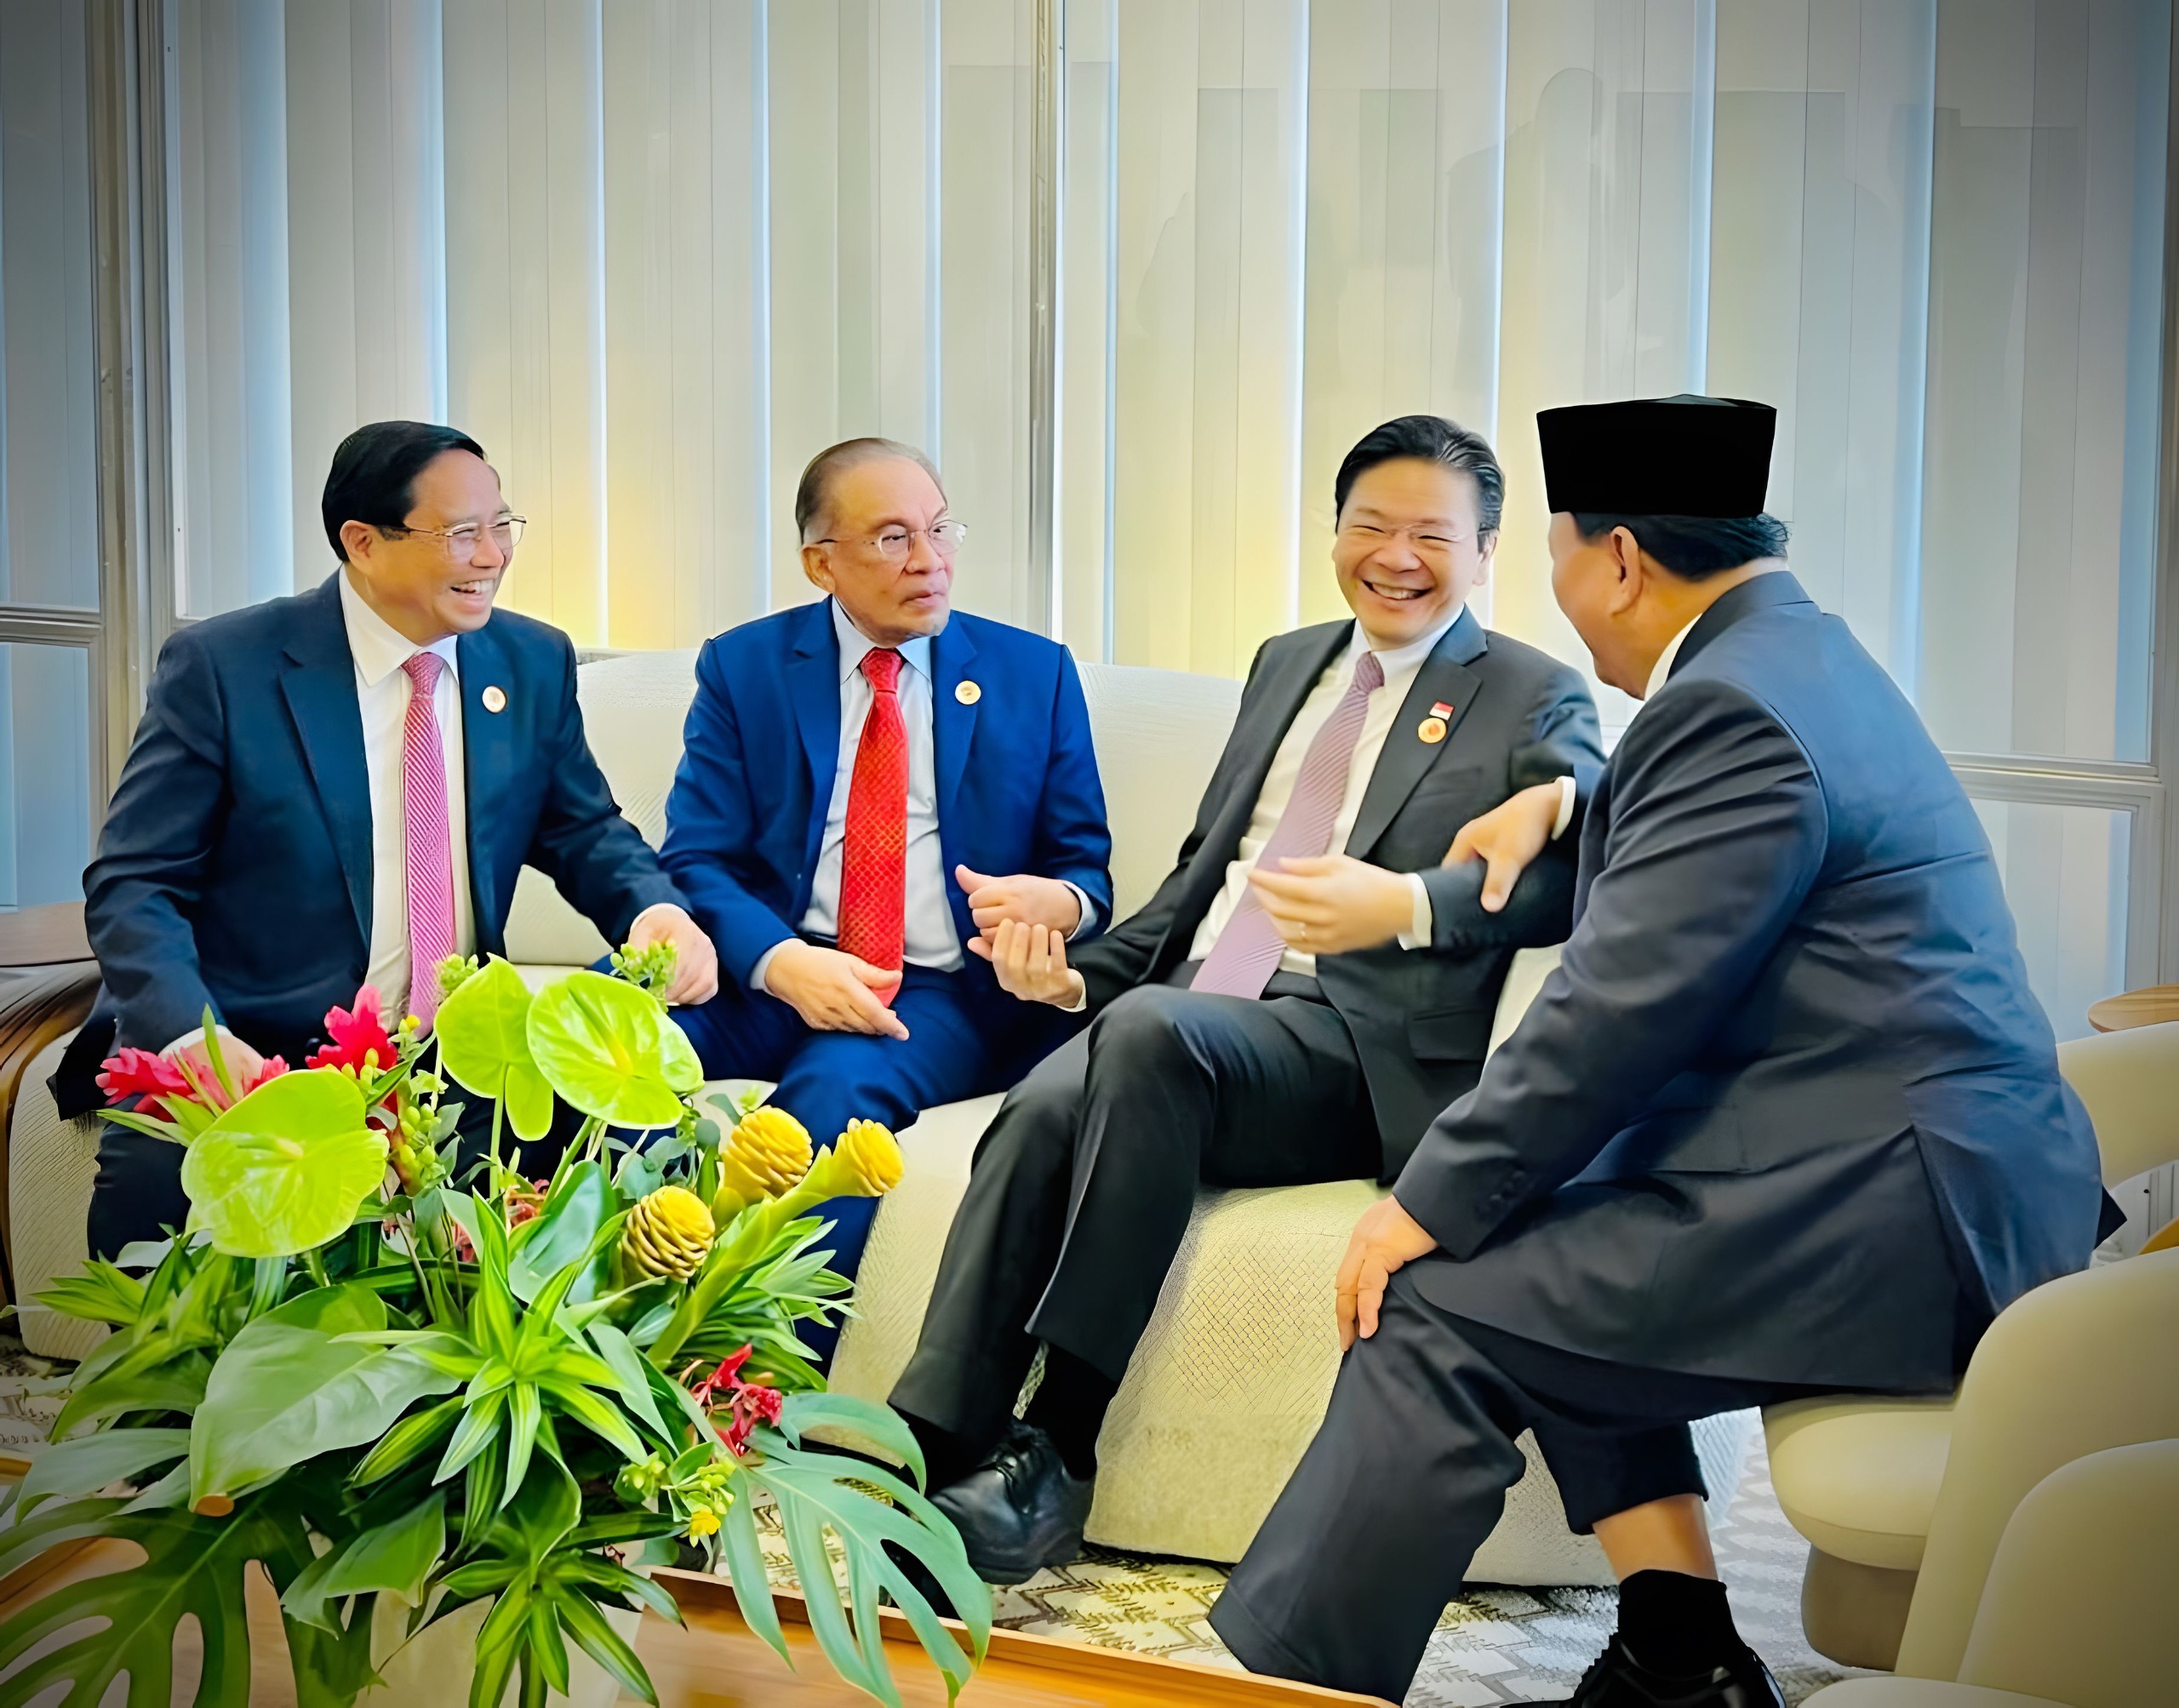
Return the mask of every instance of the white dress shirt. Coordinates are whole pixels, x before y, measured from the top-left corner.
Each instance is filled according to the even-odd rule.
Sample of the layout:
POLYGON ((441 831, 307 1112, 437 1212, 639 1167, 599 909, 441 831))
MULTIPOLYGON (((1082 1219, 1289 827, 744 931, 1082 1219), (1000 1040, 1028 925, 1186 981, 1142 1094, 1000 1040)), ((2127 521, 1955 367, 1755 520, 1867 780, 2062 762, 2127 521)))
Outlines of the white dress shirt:
POLYGON ((406 888, 406 832, 403 771, 405 721, 414 688, 403 665, 415 654, 429 650, 444 662, 432 696, 446 776, 447 817, 452 864, 455 955, 472 954, 476 942, 466 831, 466 778, 456 641, 451 635, 424 648, 400 634, 363 600, 344 568, 340 576, 340 596, 361 715, 372 820, 372 917, 365 980, 378 990, 389 1015, 404 1014, 412 979, 406 888))
MULTIPOLYGON (((965 959, 951 909, 937 810, 931 637, 918 636, 897 647, 904 664, 896 679, 896 692, 908 745, 904 958, 910 964, 941 971, 957 970, 965 959)), ((848 805, 861 733, 875 695, 860 665, 877 644, 863 635, 837 601, 828 601, 838 646, 840 695, 840 737, 833 781, 809 902, 798 928, 805 938, 836 940, 848 805)), ((762 955, 752 970, 751 985, 767 991, 766 973, 781 945, 762 955)), ((1093 925, 1095 911, 1086 894, 1070 883, 1082 910, 1075 936, 1093 925)))
POLYGON ((1684 643, 1700 617, 1683 626, 1668 642, 1655 664, 1646 683, 1643 697, 1644 700, 1653 698, 1666 683, 1684 643))
MULTIPOLYGON (((1295 714, 1278 748, 1222 887, 1198 928, 1188 956, 1192 961, 1205 959, 1248 891, 1248 877, 1287 806, 1310 743, 1352 683, 1357 662, 1370 646, 1358 622, 1346 648, 1324 671, 1295 714)), ((1412 643, 1377 654, 1384 680, 1368 697, 1363 728, 1353 755, 1342 802, 1334 823, 1327 852, 1341 852, 1353 829, 1386 740, 1419 670, 1459 615, 1457 609, 1447 621, 1412 643)), ((1427 893, 1419 875, 1407 874, 1415 904, 1410 930, 1398 938, 1401 948, 1414 949, 1431 941, 1432 917, 1427 893)), ((1289 947, 1282 956, 1281 970, 1312 978, 1315 973, 1315 956, 1289 947)))

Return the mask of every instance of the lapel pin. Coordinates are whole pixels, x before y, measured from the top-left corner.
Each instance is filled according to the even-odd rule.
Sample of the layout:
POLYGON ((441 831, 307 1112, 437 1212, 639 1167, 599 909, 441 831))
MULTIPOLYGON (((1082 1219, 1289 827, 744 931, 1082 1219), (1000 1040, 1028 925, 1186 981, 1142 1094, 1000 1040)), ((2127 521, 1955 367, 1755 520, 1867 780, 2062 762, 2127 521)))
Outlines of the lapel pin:
POLYGON ((508 704, 507 696, 504 690, 495 684, 485 686, 480 696, 481 703, 487 711, 496 714, 503 711, 508 704))
POLYGON ((1454 709, 1451 705, 1442 701, 1433 702, 1430 709, 1430 716, 1438 718, 1450 718, 1452 715, 1454 709))
POLYGON ((1427 745, 1435 745, 1443 741, 1448 732, 1448 727, 1443 717, 1434 715, 1425 718, 1419 725, 1416 733, 1420 740, 1427 745))
POLYGON ((958 702, 964 705, 975 705, 981 698, 981 689, 975 681, 964 680, 957 684, 954 695, 958 702))

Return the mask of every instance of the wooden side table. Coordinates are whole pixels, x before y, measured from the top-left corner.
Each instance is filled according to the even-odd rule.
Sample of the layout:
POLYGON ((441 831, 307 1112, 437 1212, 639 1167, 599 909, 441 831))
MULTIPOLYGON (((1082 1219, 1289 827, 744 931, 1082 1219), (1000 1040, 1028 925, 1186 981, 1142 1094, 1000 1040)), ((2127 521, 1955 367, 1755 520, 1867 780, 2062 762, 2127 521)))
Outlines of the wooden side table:
POLYGON ((2091 1005, 2087 1012, 2091 1026, 2100 1033, 2179 1020, 2179 983, 2144 987, 2102 1000, 2091 1005))

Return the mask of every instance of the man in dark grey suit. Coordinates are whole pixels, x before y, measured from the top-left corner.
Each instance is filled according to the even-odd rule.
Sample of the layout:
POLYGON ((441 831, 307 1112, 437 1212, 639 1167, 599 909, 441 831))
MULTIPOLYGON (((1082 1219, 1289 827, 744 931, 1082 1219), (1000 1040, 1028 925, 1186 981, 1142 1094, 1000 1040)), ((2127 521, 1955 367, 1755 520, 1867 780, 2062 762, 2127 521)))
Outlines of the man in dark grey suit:
POLYGON ((1433 1116, 1476 1082, 1505 974, 1518 945, 1558 941, 1571 918, 1570 843, 1536 864, 1501 912, 1479 906, 1480 868, 1442 864, 1460 825, 1530 785, 1549 787, 1571 813, 1576 775, 1593 779, 1602 762, 1593 705, 1576 671, 1479 626, 1464 602, 1488 571, 1503 488, 1498 465, 1483 440, 1436 417, 1414 416, 1379 427, 1351 450, 1335 481, 1335 570, 1355 618, 1275 637, 1255 657, 1234 726, 1174 871, 1146 906, 1072 957, 1055 934, 1005 923, 987 947, 1005 989, 1085 1015, 1089 1024, 1013 1091, 981 1144, 913 1357, 891 1397, 926 1443, 937 1502, 963 1532, 971 1562, 991 1581, 1015 1582, 1078 1552, 1100 1425, 1181 1241, 1198 1185, 1266 1185, 1396 1174, 1433 1116), (1040 1341, 1045 1374, 1024 1425, 1011 1414, 1040 1341))
MULTIPOLYGON (((1687 397, 1547 412, 1539 421, 1551 502, 1554 591, 1610 682, 1645 699, 1585 807, 1574 930, 1560 965, 1473 1090, 1434 1122, 1387 1199, 1359 1224, 1338 1282, 1346 1359, 1324 1425, 1211 1615, 1219 1634, 1251 1668, 1397 1699, 1523 1463, 1514 1437, 1532 1427, 1577 1530, 1594 1529, 1621 1581, 1620 1631, 1571 1700, 1585 1708, 1769 1708, 1777 1686, 1736 1634, 1708 1550, 1689 1420, 1822 1390, 1947 1392, 1982 1330, 2019 1293, 2084 1264, 2098 1234, 2100 1191, 2092 1131, 2058 1074, 2051 1029, 2030 991, 1995 865, 1975 813, 1909 704, 1840 621, 1821 613, 1783 567, 1784 528, 1762 512, 1775 414, 1764 406, 1687 397)), ((1542 848, 1553 801, 1536 791, 1463 831, 1456 851, 1490 854, 1505 873, 1542 848)))

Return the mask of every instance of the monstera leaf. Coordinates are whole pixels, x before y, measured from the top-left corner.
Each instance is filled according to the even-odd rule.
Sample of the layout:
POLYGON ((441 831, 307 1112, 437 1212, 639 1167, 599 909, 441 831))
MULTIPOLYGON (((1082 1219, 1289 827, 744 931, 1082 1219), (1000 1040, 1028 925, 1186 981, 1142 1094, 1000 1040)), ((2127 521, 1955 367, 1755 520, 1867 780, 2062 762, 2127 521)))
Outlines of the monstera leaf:
POLYGON ((586 970, 574 973, 536 994, 529 1008, 526 1031, 530 1054, 555 1091, 575 1109, 621 1128, 652 1128, 675 1125, 683 1115, 682 1095, 701 1087, 703 1074, 695 1051, 655 998, 626 981, 586 970))
POLYGON ((218 1252, 247 1258, 280 1258, 315 1249, 348 1229, 362 1201, 381 1184, 386 1164, 387 1140, 366 1125, 363 1094, 355 1080, 332 1068, 286 1073, 266 1082, 220 1116, 187 1150, 182 1164, 182 1184, 192 1202, 191 1231, 208 1233, 218 1252))
POLYGON ((533 999, 527 985, 510 962, 495 958, 460 985, 438 1010, 434 1024, 441 1070, 468 1090, 500 1103, 509 1128, 522 1140, 533 1143, 548 1135, 552 1118, 552 1090, 531 1054, 527 1027, 533 999))

